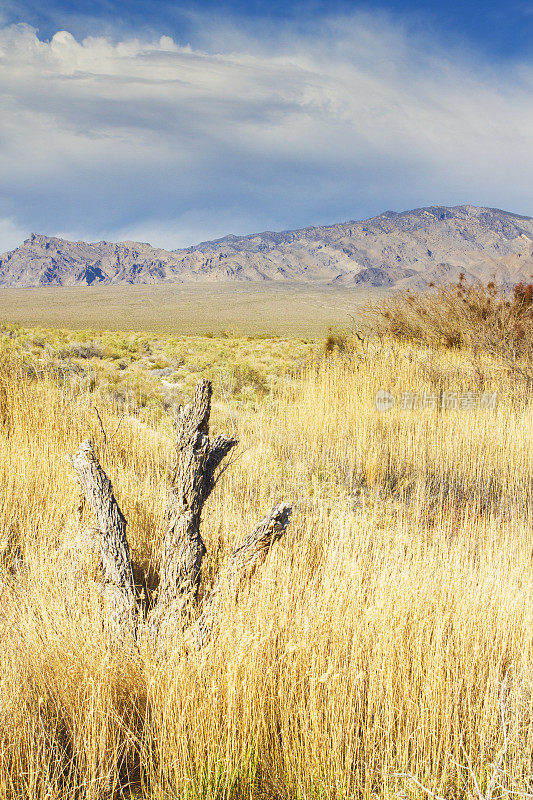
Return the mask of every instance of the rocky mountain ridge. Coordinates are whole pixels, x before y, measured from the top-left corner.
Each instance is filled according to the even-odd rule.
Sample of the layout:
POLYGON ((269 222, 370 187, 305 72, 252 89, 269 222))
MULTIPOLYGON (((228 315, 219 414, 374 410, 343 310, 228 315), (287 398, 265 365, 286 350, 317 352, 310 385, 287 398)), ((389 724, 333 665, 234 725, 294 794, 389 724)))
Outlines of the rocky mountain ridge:
POLYGON ((184 249, 170 251, 137 242, 70 242, 63 239, 33 234, 22 245, 0 257, 0 287, 70 286, 129 283, 134 284, 229 281, 294 281, 358 287, 420 287, 456 279, 462 271, 468 279, 494 280, 501 284, 510 286, 521 280, 529 280, 533 272, 533 219, 501 210, 466 205, 453 207, 436 206, 398 213, 389 211, 371 219, 281 232, 266 232, 244 236, 231 235, 184 249))

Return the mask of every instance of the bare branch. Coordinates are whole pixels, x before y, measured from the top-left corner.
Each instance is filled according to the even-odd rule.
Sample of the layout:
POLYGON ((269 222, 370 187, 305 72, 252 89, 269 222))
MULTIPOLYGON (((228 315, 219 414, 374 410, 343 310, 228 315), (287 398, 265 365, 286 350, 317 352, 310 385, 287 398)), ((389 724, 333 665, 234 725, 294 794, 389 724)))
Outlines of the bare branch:
POLYGON ((77 453, 67 457, 77 474, 84 495, 96 518, 103 578, 104 597, 107 603, 110 628, 115 634, 131 623, 136 604, 135 599, 133 574, 128 543, 126 535, 126 521, 114 496, 111 482, 100 465, 91 442, 87 440, 81 444, 77 453))
POLYGON ((218 477, 215 474, 218 467, 231 450, 239 443, 235 438, 226 436, 225 434, 219 434, 211 443, 205 469, 205 478, 204 501, 208 497, 215 485, 218 477))
POLYGON ((93 405, 93 408, 96 414, 100 427, 102 434, 103 439, 104 451, 107 447, 107 436, 104 424, 101 416, 97 407, 93 405))
POLYGON ((290 505, 285 503, 275 506, 272 510, 243 541, 232 553, 226 565, 218 577, 206 601, 201 615, 197 622, 195 633, 196 641, 199 646, 203 645, 212 634, 221 605, 234 599, 239 589, 246 580, 250 578, 255 570, 265 559, 273 543, 283 535, 289 523, 292 510, 290 505))
POLYGON ((442 797, 438 795, 423 785, 415 776, 410 773, 402 773, 392 773, 391 776, 394 777, 401 777, 406 778, 412 781, 417 787, 421 789, 431 797, 435 800, 447 800, 447 798, 442 797))

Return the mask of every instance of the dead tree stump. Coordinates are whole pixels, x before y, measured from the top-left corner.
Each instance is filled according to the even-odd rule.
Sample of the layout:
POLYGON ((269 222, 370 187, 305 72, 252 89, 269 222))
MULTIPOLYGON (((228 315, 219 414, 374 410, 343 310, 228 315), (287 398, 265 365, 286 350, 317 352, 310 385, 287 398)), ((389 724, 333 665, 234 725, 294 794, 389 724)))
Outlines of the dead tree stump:
MULTIPOLYGON (((148 626, 154 636, 159 637, 187 626, 187 613, 195 611, 203 559, 206 549, 200 531, 202 509, 217 480, 217 471, 223 460, 238 441, 221 433, 210 441, 209 433, 212 387, 208 380, 200 380, 192 400, 186 407, 180 406, 175 419, 175 445, 166 512, 167 523, 162 545, 159 588, 156 601, 148 617, 148 626)), ((91 443, 83 442, 76 454, 69 459, 77 474, 85 497, 97 520, 102 568, 103 590, 107 607, 108 625, 117 637, 122 637, 126 629, 134 631, 138 613, 132 567, 126 533, 126 521, 114 497, 111 483, 101 468, 91 443)), ((291 507, 285 503, 276 507, 233 552, 217 580, 191 630, 198 645, 204 644, 215 629, 216 619, 224 599, 234 598, 243 582, 265 558, 272 543, 283 534, 289 522, 291 507)))

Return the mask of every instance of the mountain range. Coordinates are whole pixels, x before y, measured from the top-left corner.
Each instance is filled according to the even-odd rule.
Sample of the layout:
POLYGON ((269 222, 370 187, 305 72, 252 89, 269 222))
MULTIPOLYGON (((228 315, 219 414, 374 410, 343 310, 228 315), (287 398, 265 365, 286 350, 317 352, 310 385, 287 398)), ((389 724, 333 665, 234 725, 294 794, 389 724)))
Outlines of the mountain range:
POLYGON ((85 286, 126 283, 133 284, 240 281, 292 281, 367 288, 374 287, 422 288, 430 283, 438 284, 457 279, 461 272, 470 280, 493 280, 508 287, 533 275, 533 219, 497 209, 464 205, 452 207, 435 206, 398 213, 390 211, 369 219, 281 232, 266 232, 242 236, 231 235, 184 249, 166 250, 134 241, 89 243, 33 234, 17 248, 0 256, 0 287, 85 286))

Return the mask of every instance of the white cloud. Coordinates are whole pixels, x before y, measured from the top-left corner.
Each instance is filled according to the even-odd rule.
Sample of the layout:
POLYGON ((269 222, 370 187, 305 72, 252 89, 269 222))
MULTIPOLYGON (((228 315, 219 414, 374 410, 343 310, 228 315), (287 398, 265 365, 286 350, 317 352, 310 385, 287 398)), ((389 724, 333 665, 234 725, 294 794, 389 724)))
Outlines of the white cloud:
MULTIPOLYGON (((300 35, 286 28, 277 33, 205 26, 203 51, 177 45, 168 35, 150 43, 137 38, 118 42, 102 37, 77 41, 66 31, 57 32, 50 42, 40 41, 33 28, 18 26, 0 29, 0 213, 14 220, 13 225, 49 233, 74 229, 81 238, 114 238, 128 232, 170 247, 226 232, 327 221, 427 203, 476 202, 533 213, 533 192, 529 178, 533 171, 533 82, 531 64, 514 65, 499 71, 459 53, 444 53, 434 43, 392 26, 384 16, 363 16, 335 20, 300 35)), ((0 252, 13 238, 0 227, 0 252)))
POLYGON ((6 218, 2 219, 0 217, 0 255, 16 247, 24 240, 29 237, 30 231, 17 225, 13 219, 6 218))

